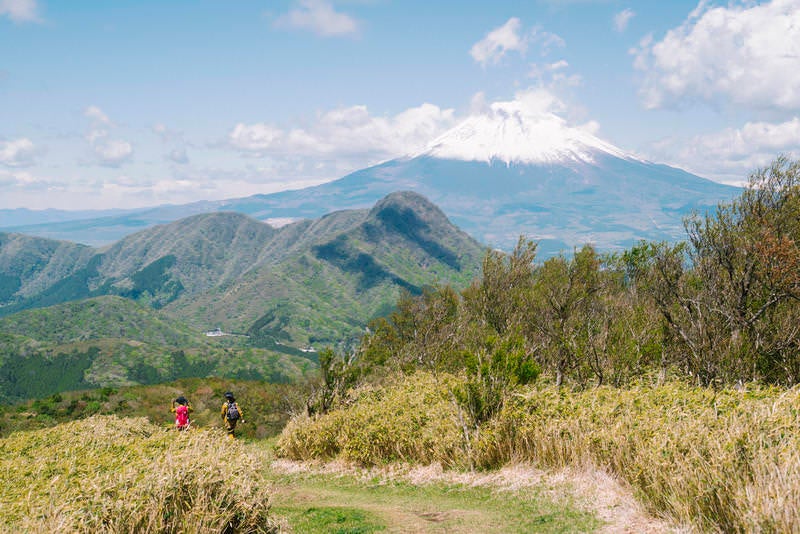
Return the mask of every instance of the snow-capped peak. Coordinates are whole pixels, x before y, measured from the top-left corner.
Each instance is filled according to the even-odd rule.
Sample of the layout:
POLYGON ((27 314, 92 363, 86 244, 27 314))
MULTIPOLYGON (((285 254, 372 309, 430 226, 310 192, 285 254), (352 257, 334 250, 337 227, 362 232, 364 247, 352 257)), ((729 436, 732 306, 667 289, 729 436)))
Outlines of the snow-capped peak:
POLYGON ((425 150, 418 154, 443 159, 454 159, 468 161, 502 161, 506 163, 548 163, 573 160, 592 162, 595 155, 599 152, 630 159, 637 158, 600 139, 591 133, 591 127, 570 127, 565 120, 549 110, 534 98, 519 98, 515 100, 507 102, 495 102, 482 112, 469 117, 431 142, 425 150))

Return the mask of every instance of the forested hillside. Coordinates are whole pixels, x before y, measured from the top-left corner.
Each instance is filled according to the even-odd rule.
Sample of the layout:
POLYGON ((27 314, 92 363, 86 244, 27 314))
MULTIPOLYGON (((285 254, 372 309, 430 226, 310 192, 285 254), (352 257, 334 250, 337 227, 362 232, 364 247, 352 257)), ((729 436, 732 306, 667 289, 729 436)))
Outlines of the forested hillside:
POLYGON ((276 229, 240 214, 222 213, 199 215, 139 232, 102 250, 4 233, 0 246, 0 315, 103 295, 118 295, 159 310, 199 332, 219 327, 228 332, 247 333, 257 345, 278 350, 286 346, 303 348, 309 345, 355 343, 369 320, 390 311, 402 289, 418 294, 423 287, 444 283, 465 287, 477 274, 483 247, 451 224, 439 209, 414 193, 394 193, 369 210, 335 212, 316 220, 302 221, 276 229))
POLYGON ((37 397, 43 397, 69 390, 141 384, 154 384, 186 377, 223 376, 284 382, 296 380, 317 367, 307 358, 248 346, 243 339, 234 338, 221 341, 206 337, 175 320, 147 307, 125 298, 105 296, 22 312, 0 319, 0 399, 2 403, 37 397))

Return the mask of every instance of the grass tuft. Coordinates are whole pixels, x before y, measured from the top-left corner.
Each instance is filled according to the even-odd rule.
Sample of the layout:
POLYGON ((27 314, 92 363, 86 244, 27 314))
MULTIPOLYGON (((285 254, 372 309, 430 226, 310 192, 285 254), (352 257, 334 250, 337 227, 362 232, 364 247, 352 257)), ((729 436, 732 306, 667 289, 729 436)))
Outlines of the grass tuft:
POLYGON ((269 514, 269 496, 261 475, 264 462, 241 443, 225 438, 222 432, 197 430, 183 433, 161 429, 143 418, 121 419, 115 416, 95 416, 90 418, 36 431, 14 433, 0 442, 0 530, 35 532, 272 532, 277 529, 269 514))

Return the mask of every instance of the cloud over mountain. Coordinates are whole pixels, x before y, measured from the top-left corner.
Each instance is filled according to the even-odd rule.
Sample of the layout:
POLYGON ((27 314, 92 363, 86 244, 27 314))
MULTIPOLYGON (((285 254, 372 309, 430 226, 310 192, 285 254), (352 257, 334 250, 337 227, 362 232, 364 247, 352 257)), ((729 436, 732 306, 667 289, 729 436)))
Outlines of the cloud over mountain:
POLYGON ((366 106, 361 105, 335 109, 319 114, 316 121, 308 127, 284 129, 266 123, 238 124, 228 133, 228 145, 246 155, 279 157, 290 154, 312 157, 334 157, 345 160, 359 159, 365 162, 374 162, 419 150, 434 137, 455 123, 454 111, 426 103, 419 106, 407 109, 393 116, 376 116, 371 114, 366 106))
POLYGON ((91 122, 90 129, 86 135, 86 139, 99 165, 110 167, 118 167, 130 159, 133 154, 133 145, 125 140, 111 137, 111 132, 116 126, 100 108, 92 105, 86 108, 84 114, 91 122))
POLYGON ((648 36, 634 51, 636 68, 645 75, 640 94, 644 105, 649 109, 673 106, 692 99, 712 102, 718 100, 751 106, 787 110, 800 110, 800 3, 793 0, 774 0, 761 4, 746 3, 742 4, 732 3, 726 7, 714 6, 703 1, 680 26, 671 30, 659 41, 648 36))

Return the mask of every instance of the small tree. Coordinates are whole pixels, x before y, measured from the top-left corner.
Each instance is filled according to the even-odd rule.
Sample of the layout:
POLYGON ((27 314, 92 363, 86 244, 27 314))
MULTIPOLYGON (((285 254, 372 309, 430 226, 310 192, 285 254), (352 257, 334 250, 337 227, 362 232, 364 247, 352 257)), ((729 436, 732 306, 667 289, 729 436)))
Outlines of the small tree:
POLYGON ((562 385, 567 373, 577 371, 580 379, 588 368, 593 349, 601 349, 595 344, 604 343, 602 330, 607 326, 602 303, 598 300, 601 286, 600 262, 593 248, 587 244, 570 259, 561 256, 547 260, 536 272, 535 282, 527 304, 526 330, 531 338, 540 340, 539 346, 542 352, 542 359, 546 367, 554 371, 557 385, 562 385))
POLYGON ((715 213, 690 218, 685 222, 689 239, 686 251, 691 269, 686 269, 679 250, 662 247, 654 259, 654 296, 670 330, 669 335, 685 350, 685 366, 701 383, 709 384, 716 380, 727 381, 764 379, 769 382, 795 383, 799 380, 800 338, 796 325, 800 317, 797 303, 800 298, 800 205, 800 163, 780 157, 770 166, 752 173, 748 186, 740 198, 718 207, 715 213))

